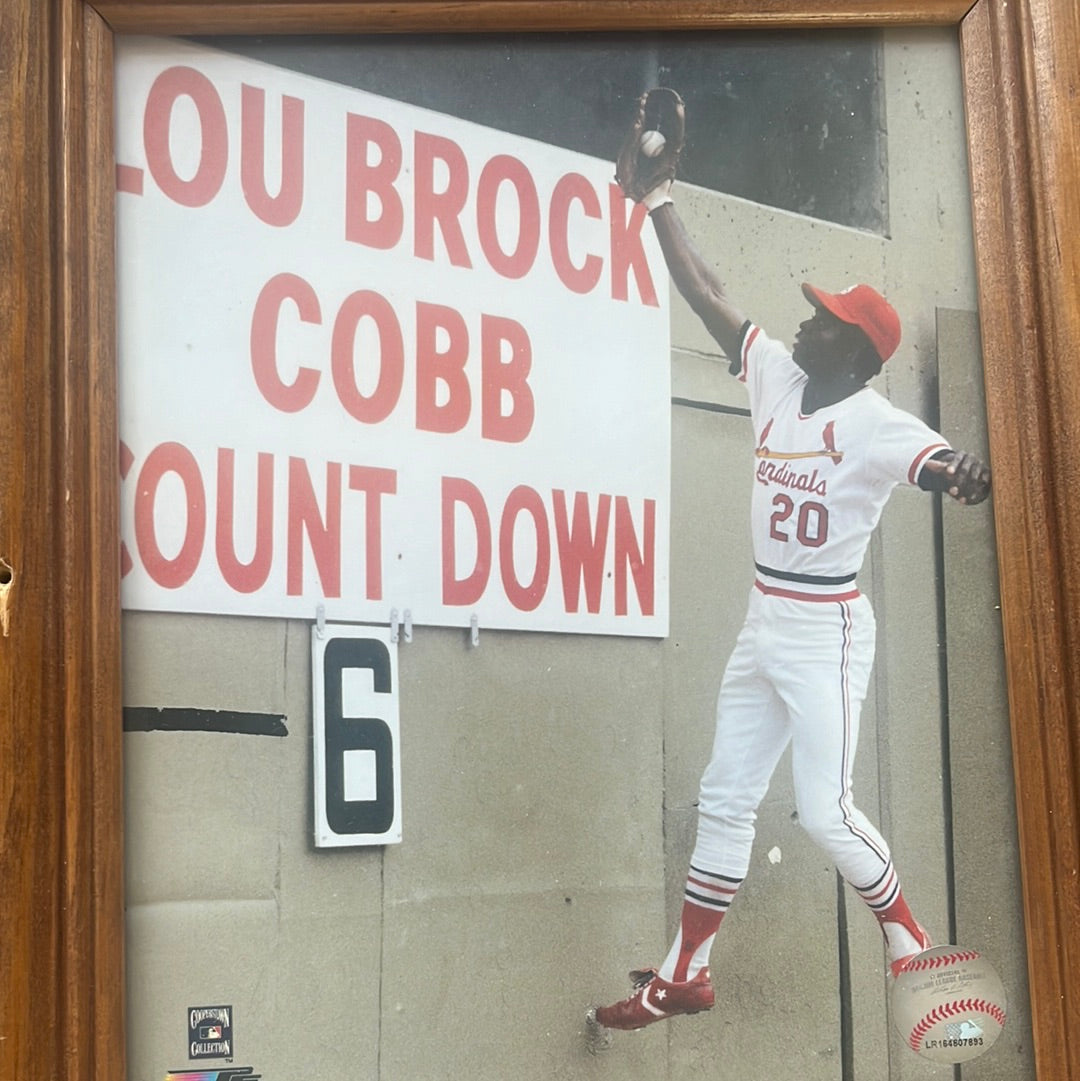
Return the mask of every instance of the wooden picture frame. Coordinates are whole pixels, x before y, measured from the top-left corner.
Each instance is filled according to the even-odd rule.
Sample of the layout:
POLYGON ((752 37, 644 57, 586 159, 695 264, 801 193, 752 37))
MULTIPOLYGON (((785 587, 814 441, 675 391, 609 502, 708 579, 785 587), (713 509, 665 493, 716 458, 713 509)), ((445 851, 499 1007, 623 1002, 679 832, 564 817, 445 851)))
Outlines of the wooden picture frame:
POLYGON ((461 0, 355 0, 6 0, 0 27, 0 205, 6 233, 0 248, 3 358, 0 373, 0 681, 0 1081, 123 1079, 125 1075, 118 486, 113 264, 112 35, 122 33, 563 31, 955 25, 961 43, 1004 621, 1037 1081, 1080 1081, 1080 667, 1076 651, 1080 622, 1080 518, 1075 447, 1080 429, 1075 353, 1080 327, 1080 154, 1074 95, 1080 82, 1080 20, 1075 5, 1048 0, 795 0, 461 0))

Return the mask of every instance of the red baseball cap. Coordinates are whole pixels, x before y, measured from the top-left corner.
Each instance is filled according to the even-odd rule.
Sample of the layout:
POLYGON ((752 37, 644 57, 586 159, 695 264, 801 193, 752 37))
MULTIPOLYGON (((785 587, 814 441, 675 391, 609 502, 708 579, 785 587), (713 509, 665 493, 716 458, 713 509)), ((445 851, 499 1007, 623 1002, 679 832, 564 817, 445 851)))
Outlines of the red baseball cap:
POLYGON ((868 337, 883 362, 889 359, 898 346, 901 338, 901 325, 897 313, 884 297, 869 285, 857 284, 834 295, 804 282, 801 287, 805 298, 816 307, 823 307, 844 322, 858 326, 868 337))

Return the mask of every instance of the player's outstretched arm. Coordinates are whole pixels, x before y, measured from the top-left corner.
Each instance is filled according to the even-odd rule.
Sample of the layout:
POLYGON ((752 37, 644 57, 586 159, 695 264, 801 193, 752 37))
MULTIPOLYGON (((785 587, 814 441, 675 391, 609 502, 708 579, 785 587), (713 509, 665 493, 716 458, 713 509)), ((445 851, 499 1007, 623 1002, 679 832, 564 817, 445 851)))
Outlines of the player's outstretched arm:
POLYGON ((972 454, 960 451, 950 450, 935 456, 924 464, 919 477, 919 485, 927 490, 942 491, 961 504, 974 505, 982 502, 988 497, 991 487, 991 473, 988 466, 972 454))
POLYGON ((666 262, 675 285, 735 366, 739 360, 740 333, 745 319, 726 296, 721 282, 705 262, 690 239, 672 203, 670 192, 676 174, 685 136, 685 106, 677 92, 668 88, 657 88, 644 93, 638 101, 636 113, 623 141, 616 164, 615 179, 626 197, 644 205, 651 215, 666 262))
POLYGON ((707 264, 690 238, 673 204, 668 202, 656 208, 650 215, 666 262, 676 287, 732 362, 739 360, 740 333, 746 318, 730 300, 720 280, 712 268, 707 264))

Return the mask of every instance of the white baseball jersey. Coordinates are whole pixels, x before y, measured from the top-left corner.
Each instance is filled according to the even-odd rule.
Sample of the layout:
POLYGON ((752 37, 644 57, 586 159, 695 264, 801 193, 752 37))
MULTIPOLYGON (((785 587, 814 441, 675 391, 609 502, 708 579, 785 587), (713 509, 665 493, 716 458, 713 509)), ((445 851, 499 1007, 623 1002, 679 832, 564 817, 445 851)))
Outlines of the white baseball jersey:
POLYGON ((748 386, 752 421, 756 438, 751 523, 755 561, 762 570, 776 571, 794 581, 825 579, 821 585, 852 579, 860 568, 871 535, 893 488, 898 484, 916 485, 921 467, 932 454, 950 447, 948 443, 919 419, 894 406, 867 386, 845 399, 806 415, 800 409, 807 376, 794 362, 788 349, 751 324, 743 335, 739 379, 748 386))

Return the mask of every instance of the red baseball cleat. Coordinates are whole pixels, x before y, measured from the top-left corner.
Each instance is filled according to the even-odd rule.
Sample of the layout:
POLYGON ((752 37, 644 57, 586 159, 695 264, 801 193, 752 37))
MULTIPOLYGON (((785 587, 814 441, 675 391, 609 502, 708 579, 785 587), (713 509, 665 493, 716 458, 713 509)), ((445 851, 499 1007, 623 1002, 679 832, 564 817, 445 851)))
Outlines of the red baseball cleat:
POLYGON ((635 990, 629 997, 613 1005, 595 1009, 595 1020, 607 1029, 634 1030, 676 1015, 692 1014, 711 1009, 714 1003, 714 992, 709 979, 709 970, 705 967, 689 982, 669 982, 660 978, 655 969, 641 970, 630 973, 635 990))
POLYGON ((911 953, 890 962, 890 971, 893 978, 897 977, 920 953, 932 947, 933 943, 925 929, 916 922, 917 934, 916 939, 918 946, 917 950, 911 953))

